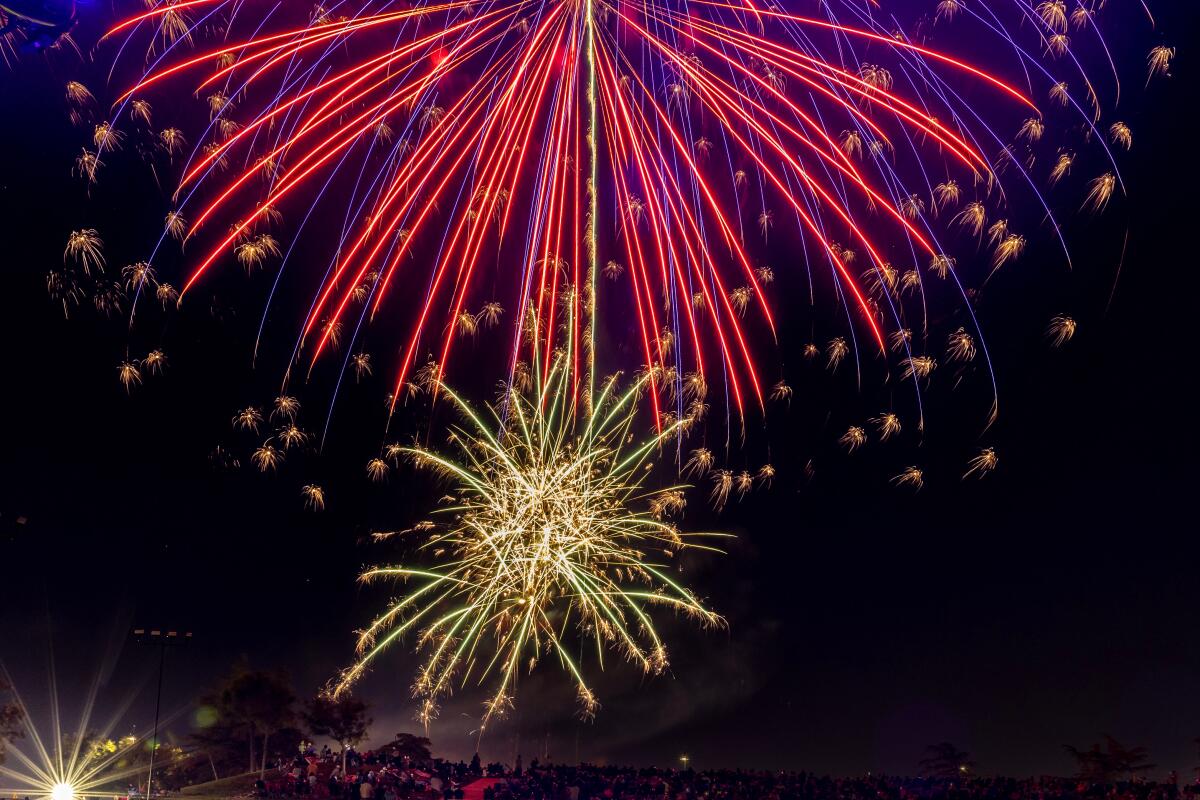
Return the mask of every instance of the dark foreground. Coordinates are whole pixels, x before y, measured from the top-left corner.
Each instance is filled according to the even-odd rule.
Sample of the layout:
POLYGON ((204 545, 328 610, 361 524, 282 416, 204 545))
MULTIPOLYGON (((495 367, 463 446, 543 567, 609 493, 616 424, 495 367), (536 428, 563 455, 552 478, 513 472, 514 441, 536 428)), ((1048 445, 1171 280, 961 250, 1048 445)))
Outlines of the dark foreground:
POLYGON ((315 800, 1200 800, 1200 782, 1181 784, 1174 774, 1160 782, 1131 775, 1084 778, 1026 778, 976 777, 966 774, 911 778, 870 775, 858 778, 834 778, 799 772, 768 772, 735 770, 639 769, 622 767, 539 765, 536 760, 526 768, 509 769, 497 764, 433 762, 420 764, 379 754, 353 757, 344 773, 337 759, 302 758, 282 766, 254 787, 259 797, 311 797, 315 800))

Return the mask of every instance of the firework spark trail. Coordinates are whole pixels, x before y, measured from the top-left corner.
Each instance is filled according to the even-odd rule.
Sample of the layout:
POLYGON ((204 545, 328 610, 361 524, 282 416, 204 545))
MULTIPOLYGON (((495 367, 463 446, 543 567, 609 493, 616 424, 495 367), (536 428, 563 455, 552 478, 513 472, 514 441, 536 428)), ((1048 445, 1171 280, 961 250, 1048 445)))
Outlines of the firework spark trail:
MULTIPOLYGON (((927 197, 935 192, 931 152, 972 181, 1005 192, 984 143, 1005 141, 965 91, 991 91, 1002 104, 1043 117, 1031 97, 1044 80, 1096 132, 1094 118, 1033 51, 1003 24, 998 8, 954 7, 1009 48, 1023 75, 1026 91, 966 60, 907 39, 866 7, 843 1, 819 18, 715 0, 695 0, 684 8, 656 2, 611 3, 583 0, 554 5, 496 0, 479 5, 457 2, 358 10, 336 20, 322 10, 307 25, 289 27, 277 3, 246 36, 232 34, 247 7, 234 14, 219 47, 190 57, 165 59, 180 41, 172 41, 118 102, 125 104, 183 80, 205 92, 221 85, 208 130, 241 105, 251 116, 229 136, 197 147, 180 183, 181 208, 203 198, 186 236, 233 215, 236 221, 196 261, 182 289, 185 295, 282 202, 314 203, 334 191, 334 175, 357 162, 336 256, 320 279, 296 341, 294 360, 306 349, 309 374, 351 315, 356 343, 397 284, 421 280, 404 262, 416 253, 430 254, 425 292, 408 319, 392 398, 398 399, 425 357, 441 373, 451 366, 467 307, 480 299, 484 274, 506 275, 502 291, 515 305, 510 375, 524 355, 546 377, 556 345, 570 354, 572 392, 594 381, 599 249, 620 252, 642 362, 652 373, 679 382, 689 366, 703 375, 719 364, 733 410, 763 404, 756 329, 742 318, 751 304, 763 332, 774 337, 774 316, 742 215, 755 209, 746 188, 753 181, 763 239, 776 223, 770 205, 781 201, 801 232, 810 277, 809 243, 824 257, 851 322, 849 337, 857 344, 860 326, 881 353, 888 329, 906 328, 904 306, 889 292, 863 290, 839 239, 860 247, 876 278, 890 267, 885 256, 896 243, 952 281, 967 308, 987 370, 991 361, 962 280, 943 246, 929 214, 894 159, 902 142, 927 197), (371 139, 394 116, 407 116, 401 141, 387 151, 371 139), (732 171, 728 184, 705 166, 713 136, 732 171), (896 73, 870 62, 857 50, 882 47, 896 73), (216 166, 244 149, 243 165, 223 179, 216 166), (567 323, 553 323, 558 302, 572 306, 567 323), (844 116, 848 127, 839 143, 830 114, 844 116), (263 164, 272 165, 264 188, 255 181, 263 164), (869 225, 862 209, 884 213, 869 225), (389 45, 375 40, 395 27, 389 45), (368 140, 367 156, 351 154, 368 140)), ((1011 0, 1015 16, 1049 56, 1063 23, 1054 5, 1011 0)), ((111 33, 125 35, 189 6, 143 12, 117 25, 111 33)), ((1037 198, 1065 249, 1065 238, 1027 166, 1008 158, 1037 198)), ((1066 62, 1098 112, 1098 93, 1078 57, 1070 51, 1066 62)), ((1082 21, 1099 39, 1109 66, 1113 61, 1088 3, 1082 21)), ((924 281, 916 281, 923 318, 927 319, 924 281)))
POLYGON ((723 622, 689 590, 667 575, 672 560, 688 549, 716 550, 703 541, 721 534, 681 533, 667 518, 684 507, 683 486, 652 490, 645 485, 648 463, 686 420, 639 440, 634 433, 638 398, 647 389, 648 375, 621 392, 614 377, 605 381, 585 418, 573 413, 569 362, 563 356, 528 394, 510 387, 499 404, 482 413, 443 384, 439 389, 461 413, 464 423, 452 429, 450 440, 457 456, 418 447, 402 448, 413 463, 448 478, 456 488, 441 513, 451 519, 443 524, 423 523, 401 536, 423 538, 419 549, 435 562, 434 566, 401 565, 368 569, 361 578, 365 583, 383 579, 422 582, 395 601, 359 635, 359 660, 331 687, 335 693, 348 690, 392 645, 410 632, 427 656, 413 687, 426 723, 436 714, 438 700, 458 685, 491 683, 483 725, 512 706, 521 667, 532 669, 543 653, 553 651, 575 683, 583 714, 592 714, 599 704, 584 675, 583 659, 570 656, 569 641, 592 640, 601 667, 605 651, 614 648, 648 673, 659 673, 667 666, 667 651, 650 615, 654 607, 666 607, 712 626, 723 622))

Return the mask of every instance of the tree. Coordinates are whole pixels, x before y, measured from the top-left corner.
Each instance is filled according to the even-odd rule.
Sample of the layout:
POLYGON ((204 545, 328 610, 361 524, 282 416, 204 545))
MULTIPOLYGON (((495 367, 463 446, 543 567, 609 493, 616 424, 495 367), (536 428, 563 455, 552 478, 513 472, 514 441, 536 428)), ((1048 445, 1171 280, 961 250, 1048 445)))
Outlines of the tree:
POLYGON ((223 774, 228 775, 242 772, 245 764, 245 756, 244 745, 246 734, 238 723, 221 715, 214 696, 208 695, 198 701, 199 708, 195 715, 195 722, 199 729, 190 734, 190 739, 195 748, 206 756, 214 779, 219 780, 223 774))
POLYGON ((396 734, 396 739, 381 749, 385 752, 397 751, 400 757, 408 760, 415 765, 428 765, 432 760, 431 743, 428 738, 402 732, 396 734))
POLYGON ((23 736, 23 726, 24 714, 20 706, 15 702, 11 701, 11 686, 3 675, 0 675, 0 763, 3 763, 7 745, 23 736))
POLYGON ((927 746, 926 755, 919 763, 922 772, 925 776, 948 778, 962 776, 970 773, 975 764, 970 758, 970 753, 960 750, 949 741, 927 746))
POLYGON ((195 741, 211 754, 234 747, 237 741, 248 747, 250 773, 257 768, 261 777, 265 775, 271 735, 283 732, 293 726, 296 718, 294 707, 296 698, 285 676, 278 672, 256 671, 239 666, 217 690, 201 699, 201 705, 215 710, 215 720, 202 732, 194 736, 195 741), (256 748, 260 742, 261 746, 256 760, 256 748))
POLYGON ((343 696, 334 700, 319 693, 309 700, 303 715, 308 728, 314 736, 323 736, 331 738, 340 745, 342 756, 342 770, 345 774, 348 748, 356 746, 366 738, 368 728, 372 721, 367 715, 367 704, 350 696, 343 696))
POLYGON ((1154 768, 1155 764, 1148 762, 1148 751, 1144 746, 1126 747, 1110 735, 1103 733, 1104 744, 1096 743, 1085 751, 1066 744, 1063 748, 1077 761, 1077 776, 1088 780, 1107 782, 1122 778, 1131 779, 1138 773, 1154 768))
MULTIPOLYGON (((262 749, 260 767, 260 778, 264 777, 271 734, 291 726, 295 717, 293 708, 296 698, 287 681, 280 673, 257 671, 238 674, 226 687, 222 694, 224 704, 233 711, 235 718, 241 719, 251 732, 251 739, 255 733, 262 736, 262 749)), ((251 763, 251 772, 255 766, 251 763)))

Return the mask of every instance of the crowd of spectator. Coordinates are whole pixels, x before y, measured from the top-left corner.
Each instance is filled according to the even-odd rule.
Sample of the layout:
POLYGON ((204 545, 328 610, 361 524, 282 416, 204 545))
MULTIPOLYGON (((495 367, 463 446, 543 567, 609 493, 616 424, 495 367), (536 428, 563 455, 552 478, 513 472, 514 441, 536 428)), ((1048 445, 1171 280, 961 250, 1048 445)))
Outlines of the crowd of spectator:
POLYGON ((255 783, 255 796, 263 798, 303 797, 321 800, 462 800, 462 786, 471 779, 468 765, 451 765, 424 759, 415 759, 397 749, 384 749, 360 752, 350 749, 345 753, 335 753, 327 746, 318 751, 312 743, 305 743, 296 757, 279 762, 277 768, 255 783))
POLYGON ((1057 778, 1012 779, 959 776, 952 778, 904 778, 884 776, 853 778, 831 778, 800 772, 768 772, 732 770, 708 771, 555 766, 541 767, 534 765, 520 774, 508 774, 484 792, 485 800, 1190 800, 1200 795, 1195 785, 1181 787, 1175 782, 1131 781, 1103 783, 1057 778))
POLYGON ((729 770, 708 771, 538 764, 536 760, 523 769, 520 758, 512 768, 497 764, 481 765, 477 756, 470 764, 431 760, 419 763, 395 750, 348 752, 344 758, 326 748, 318 752, 310 748, 257 782, 255 794, 261 798, 311 797, 317 800, 463 800, 465 787, 476 784, 469 800, 728 800, 1200 800, 1200 789, 1194 784, 1180 786, 1177 781, 1132 780, 1104 782, 1048 777, 1021 779, 970 776, 907 778, 880 776, 834 778, 806 773, 729 770))

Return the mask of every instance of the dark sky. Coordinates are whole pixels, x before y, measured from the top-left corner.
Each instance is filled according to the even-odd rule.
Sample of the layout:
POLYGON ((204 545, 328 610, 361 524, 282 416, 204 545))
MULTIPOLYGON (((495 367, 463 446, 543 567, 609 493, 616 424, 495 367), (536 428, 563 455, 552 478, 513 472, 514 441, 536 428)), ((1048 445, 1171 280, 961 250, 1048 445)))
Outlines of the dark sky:
MULTIPOLYGON (((1159 27, 1180 50, 1173 77, 1140 96, 1140 64, 1155 35, 1116 35, 1117 58, 1131 65, 1124 115, 1135 131, 1135 147, 1123 164, 1132 197, 1097 225, 1074 224, 1076 271, 1069 275, 1047 256, 1046 275, 997 282, 980 306, 1001 382, 1001 421, 981 436, 980 413, 933 394, 923 441, 910 436, 896 455, 840 456, 831 443, 848 422, 878 410, 878 390, 830 382, 795 358, 812 322, 784 311, 782 350, 798 397, 786 421, 752 435, 747 464, 771 457, 781 471, 775 487, 714 518, 696 496, 688 522, 737 532, 728 556, 689 560, 686 575, 730 621, 728 631, 702 632, 667 621, 672 673, 649 681, 618 665, 599 679, 602 712, 593 724, 574 722, 571 692, 549 665, 523 685, 518 719, 483 740, 485 758, 548 750, 553 758, 663 764, 686 750, 698 765, 794 767, 836 772, 911 771, 926 743, 949 739, 972 752, 985 773, 1067 772, 1062 744, 1087 745, 1105 732, 1148 748, 1162 769, 1192 770, 1200 729, 1200 550, 1194 513, 1196 469, 1195 381, 1194 130, 1185 122, 1196 78, 1190 56, 1196 12, 1187 3, 1157 3, 1159 27), (1041 341, 1046 319, 1066 307, 1082 323, 1076 340, 1056 352, 1041 341), (959 482, 965 459, 986 444, 998 448, 1002 468, 983 482, 959 482), (931 477, 918 494, 897 491, 886 478, 919 461, 931 477), (1106 310, 1124 221, 1130 225, 1129 252, 1111 307, 1106 310), (809 482, 800 469, 810 458, 817 472, 809 482)), ((296 460, 277 480, 211 470, 206 454, 221 441, 245 458, 246 441, 229 440, 228 417, 239 406, 269 398, 278 374, 250 370, 248 344, 261 306, 220 295, 233 318, 216 325, 202 305, 173 332, 170 372, 126 397, 114 374, 130 335, 83 312, 66 321, 44 294, 44 273, 59 262, 67 231, 86 225, 102 228, 116 267, 138 242, 120 223, 161 220, 162 201, 149 180, 123 182, 115 168, 89 200, 68 171, 82 137, 65 122, 60 86, 79 67, 60 57, 0 73, 0 300, 7 422, 0 434, 0 654, 30 694, 42 692, 48 642, 53 639, 60 683, 70 695, 102 671, 105 713, 131 696, 130 723, 147 724, 153 656, 121 641, 131 624, 176 625, 195 631, 194 645, 168 661, 166 706, 180 709, 238 660, 287 669, 301 692, 322 684, 352 657, 352 633, 387 595, 355 585, 358 569, 377 557, 363 540, 369 530, 411 524, 433 504, 439 490, 407 473, 381 488, 364 484, 361 467, 377 443, 383 384, 351 388, 322 454, 296 460), (297 488, 312 477, 331 490, 327 514, 302 512, 297 488)), ((414 726, 408 688, 414 660, 399 649, 362 687, 375 707, 376 739, 414 726)), ((450 702, 430 733, 440 754, 469 757, 474 741, 467 733, 481 698, 465 693, 450 702)), ((1035 242, 1023 268, 1035 272, 1046 242, 1035 242)))

